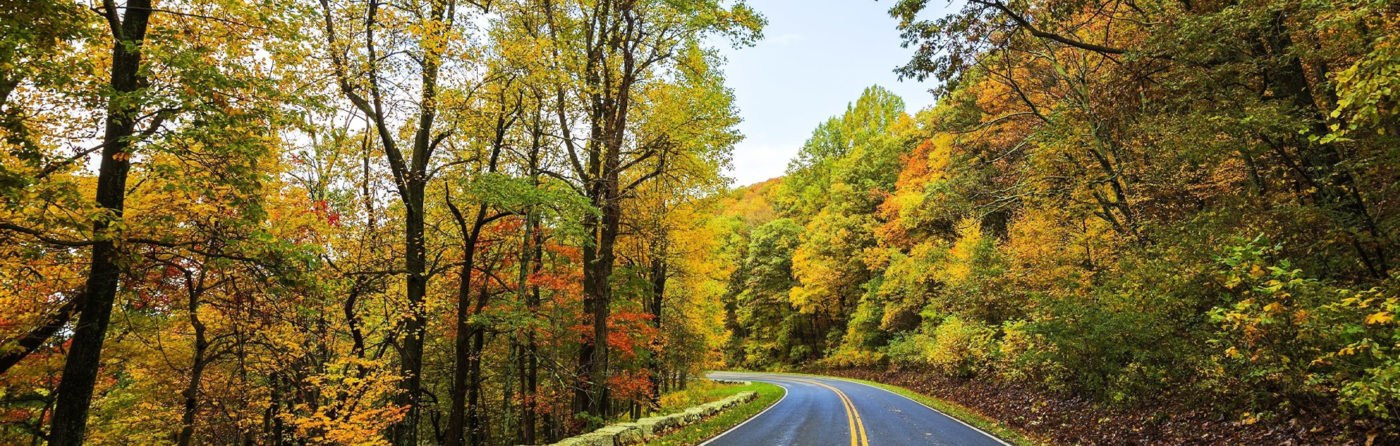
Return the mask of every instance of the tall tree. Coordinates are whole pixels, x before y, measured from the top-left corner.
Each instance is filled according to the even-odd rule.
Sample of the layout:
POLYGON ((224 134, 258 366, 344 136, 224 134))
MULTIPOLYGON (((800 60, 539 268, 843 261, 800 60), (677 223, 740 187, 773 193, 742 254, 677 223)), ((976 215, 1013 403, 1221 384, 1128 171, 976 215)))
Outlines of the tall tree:
POLYGON ((615 249, 622 219, 622 203, 632 190, 666 171, 668 158, 674 150, 665 134, 638 141, 631 138, 634 110, 642 88, 663 78, 668 68, 676 67, 681 50, 710 34, 725 34, 739 44, 751 43, 758 35, 763 21, 742 3, 727 8, 715 0, 664 2, 637 0, 594 0, 558 2, 547 0, 538 3, 544 14, 552 59, 549 68, 562 71, 565 80, 554 89, 556 113, 574 177, 579 181, 581 192, 599 212, 584 216, 581 222, 590 239, 583 247, 584 309, 590 317, 591 333, 585 338, 578 357, 580 381, 574 400, 575 410, 601 416, 610 414, 607 380, 609 375, 608 324, 612 296, 611 281, 616 261, 615 249))
MULTIPOLYGON (((377 0, 360 5, 334 5, 328 0, 321 0, 327 49, 340 92, 364 118, 373 131, 380 149, 388 161, 396 193, 403 205, 404 268, 407 315, 403 320, 402 341, 399 347, 402 382, 399 403, 408 407, 408 414, 396 427, 392 435, 395 445, 417 444, 422 405, 424 339, 428 316, 424 307, 428 290, 429 264, 425 236, 425 192, 431 177, 432 157, 451 132, 437 128, 436 121, 443 106, 440 88, 445 58, 461 56, 464 36, 457 24, 464 22, 456 2, 435 0, 398 5, 385 4, 377 0), (400 67, 391 61, 399 55, 409 55, 407 62, 416 67, 417 90, 399 90, 391 88, 408 80, 400 77, 400 67), (412 138, 404 145, 398 139, 397 125, 409 126, 412 138), (401 110, 397 104, 414 95, 410 110, 401 110), (347 17, 363 17, 363 23, 352 25, 344 23, 347 17), (405 23, 399 13, 401 6, 413 19, 405 23), (412 116, 396 122, 401 112, 412 116), (405 34, 412 37, 406 41, 400 38, 405 34)), ((484 13, 491 6, 488 2, 473 4, 484 13)))
POLYGON ((99 11, 106 21, 112 40, 110 83, 114 95, 108 99, 95 201, 106 213, 93 222, 93 233, 100 235, 93 245, 87 282, 77 308, 79 315, 58 391, 50 435, 50 445, 82 445, 94 386, 100 366, 101 353, 117 291, 120 273, 118 263, 121 256, 117 243, 121 233, 112 234, 109 229, 113 221, 120 221, 123 213, 131 155, 130 147, 143 106, 140 91, 146 84, 142 63, 142 51, 152 10, 150 0, 133 0, 120 9, 113 0, 106 0, 99 11))
MULTIPOLYGON (((476 197, 478 202, 469 220, 449 198, 448 205, 462 237, 463 258, 457 295, 454 371, 450 395, 451 406, 444 445, 482 444, 485 434, 481 414, 481 366, 487 328, 483 323, 471 323, 472 316, 480 316, 487 307, 489 295, 486 291, 485 274, 478 274, 477 251, 484 227, 494 221, 513 213, 509 210, 492 211, 492 206, 502 204, 483 194, 476 197), (483 277, 475 284, 480 290, 474 303, 470 300, 474 276, 483 277)), ((484 166, 477 181, 488 182, 497 172, 512 129, 521 118, 523 92, 513 86, 513 81, 507 80, 494 87, 490 100, 485 106, 493 109, 483 114, 489 122, 489 129, 480 133, 488 139, 484 144, 486 151, 484 166)))

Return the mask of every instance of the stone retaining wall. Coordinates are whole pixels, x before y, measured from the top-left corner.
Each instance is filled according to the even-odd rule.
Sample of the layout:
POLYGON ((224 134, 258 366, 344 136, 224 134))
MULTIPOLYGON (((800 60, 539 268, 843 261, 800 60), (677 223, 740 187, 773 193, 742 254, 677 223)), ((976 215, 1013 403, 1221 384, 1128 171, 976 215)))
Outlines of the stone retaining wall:
POLYGON ((639 444, 657 437, 664 433, 702 420, 719 413, 728 408, 753 400, 758 395, 751 391, 744 391, 717 401, 689 408, 684 411, 666 415, 644 418, 631 422, 611 425, 583 435, 567 438, 553 445, 555 446, 617 446, 639 444))

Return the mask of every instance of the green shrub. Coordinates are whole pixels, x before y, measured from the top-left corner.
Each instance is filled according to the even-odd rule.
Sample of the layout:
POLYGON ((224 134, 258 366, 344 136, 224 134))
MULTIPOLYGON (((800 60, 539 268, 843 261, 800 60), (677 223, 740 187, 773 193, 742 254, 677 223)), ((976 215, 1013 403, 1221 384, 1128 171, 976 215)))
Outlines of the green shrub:
POLYGON ((1021 381, 1029 379, 1034 376, 1043 376, 1043 365, 1034 361, 1029 353, 1041 347, 1036 344, 1044 344, 1044 340, 1039 338, 1028 330, 1029 322, 1022 320, 1012 320, 1002 324, 1001 331, 1002 335, 997 344, 996 354, 998 359, 995 363, 996 372, 1003 378, 1014 381, 1021 381))
POLYGON ((1099 273, 1100 280, 1090 288, 1043 294, 1035 299, 1040 302, 1037 314, 1024 328, 1033 339, 1044 340, 1017 359, 1022 370, 1033 371, 1051 387, 1089 394, 1104 400, 1126 405, 1135 404, 1140 398, 1178 389, 1181 395, 1205 397, 1201 375, 1210 371, 1211 356, 1203 347, 1211 327, 1203 312, 1219 300, 1212 292, 1214 277, 1209 252, 1199 254, 1189 247, 1158 246, 1124 254, 1099 273))
POLYGON ((925 352, 929 363, 937 369, 947 374, 959 376, 969 376, 986 366, 989 360, 994 357, 995 347, 993 340, 994 330, 976 321, 966 321, 955 315, 945 319, 932 333, 933 342, 925 352))
POLYGON ((886 354, 890 362, 903 366, 914 366, 928 364, 926 350, 933 342, 931 337, 922 333, 909 333, 892 339, 886 349, 886 354))
POLYGON ((851 316, 842 343, 841 350, 856 350, 872 352, 884 346, 888 341, 888 333, 881 329, 881 322, 884 317, 884 311, 885 304, 877 292, 881 279, 877 278, 864 285, 867 290, 860 299, 855 311, 851 316))
POLYGON ((888 364, 888 359, 885 353, 874 351, 846 347, 839 349, 820 361, 820 365, 836 368, 861 367, 873 367, 888 364))
POLYGON ((1224 268, 1220 277, 1228 291, 1225 295, 1226 304, 1210 310, 1211 321, 1219 325, 1209 342, 1219 350, 1220 361, 1231 380, 1235 380, 1255 407, 1266 408, 1304 404, 1322 397, 1334 397, 1355 414, 1383 419, 1400 419, 1400 331, 1395 324, 1400 307, 1395 278, 1370 289, 1358 291, 1309 277, 1286 259, 1275 258, 1280 248, 1258 238, 1228 249, 1220 261, 1224 268))

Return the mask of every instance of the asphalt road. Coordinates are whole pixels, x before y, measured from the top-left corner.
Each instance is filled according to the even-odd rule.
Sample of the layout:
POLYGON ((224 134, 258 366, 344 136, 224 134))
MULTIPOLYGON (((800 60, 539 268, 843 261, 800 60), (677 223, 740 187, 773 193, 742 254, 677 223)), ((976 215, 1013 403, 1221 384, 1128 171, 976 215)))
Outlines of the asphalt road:
POLYGON ((786 395, 770 408, 734 428, 707 441, 701 446, 894 446, 935 445, 1010 446, 1001 440, 915 401, 891 392, 864 384, 832 378, 753 373, 718 372, 708 375, 714 379, 731 379, 772 383, 786 389, 786 395))

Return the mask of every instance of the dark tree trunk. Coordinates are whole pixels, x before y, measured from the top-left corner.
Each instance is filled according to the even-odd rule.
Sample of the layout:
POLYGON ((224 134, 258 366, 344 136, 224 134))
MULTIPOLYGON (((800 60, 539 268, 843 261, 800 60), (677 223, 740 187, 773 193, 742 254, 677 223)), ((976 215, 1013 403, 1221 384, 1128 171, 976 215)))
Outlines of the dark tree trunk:
MULTIPOLYGON (((653 317, 652 323, 659 333, 662 326, 662 314, 668 270, 664 257, 664 246, 663 251, 659 257, 652 260, 650 267, 651 282, 652 288, 651 302, 649 308, 653 317)), ((660 383, 662 379, 663 367, 663 360, 660 349, 658 348, 652 361, 651 368, 651 402, 654 404, 658 402, 661 391, 660 383)))
MULTIPOLYGON (((1334 223, 1347 233, 1361 263, 1376 278, 1387 278, 1390 260, 1387 247, 1375 222, 1361 196, 1354 175, 1343 165, 1344 161, 1335 144, 1321 144, 1299 135, 1292 135, 1298 148, 1301 165, 1300 177, 1312 187, 1313 200, 1328 212, 1334 223)), ((1293 42, 1283 24, 1285 19, 1280 14, 1275 20, 1277 28, 1270 30, 1270 53, 1286 56, 1285 66, 1269 78, 1278 93, 1289 98, 1292 106, 1310 122, 1310 135, 1327 135, 1326 113, 1318 107, 1301 60, 1292 51, 1293 42)))
MULTIPOLYGON (((485 424, 481 406, 482 374, 481 370, 483 353, 485 344, 485 327, 477 326, 473 332, 469 362, 470 368, 469 385, 467 391, 467 428, 468 445, 480 445, 484 443, 485 437, 485 424)), ((484 302, 488 295, 487 287, 483 282, 479 300, 484 302)))
POLYGON ((420 398, 424 329, 427 320, 421 309, 426 294, 427 278, 425 274, 426 256, 423 238, 424 234, 423 194, 424 186, 421 182, 410 180, 408 186, 409 191, 405 200, 405 264, 407 272, 406 290, 411 316, 405 321, 400 362, 400 370, 403 380, 400 385, 402 393, 398 397, 398 404, 407 406, 408 410, 403 420, 394 426, 394 444, 402 446, 416 446, 418 442, 418 422, 421 417, 420 398))
POLYGON ((616 161, 611 159, 605 164, 613 168, 602 168, 600 173, 611 177, 594 180, 602 183, 595 185, 592 201, 601 211, 600 217, 586 217, 584 226, 594 238, 595 243, 583 249, 584 274, 583 283, 585 313, 591 316, 591 337, 585 340, 579 351, 580 373, 586 380, 576 391, 575 409, 605 418, 610 412, 607 382, 609 364, 607 323, 610 316, 611 288, 609 282, 615 262, 614 250, 620 219, 620 207, 617 202, 615 187, 617 182, 616 161))
MULTIPOLYGON (((471 304, 472 274, 475 267, 475 252, 480 233, 485 221, 486 204, 480 205, 473 224, 468 228, 464 217, 449 200, 449 207, 452 211, 464 236, 464 260, 461 268, 456 315, 456 334, 454 340, 455 364, 450 398, 451 406, 446 433, 443 444, 449 446, 460 446, 465 444, 470 430, 473 438, 479 427, 476 404, 479 372, 479 360, 482 329, 470 323, 473 308, 471 304)), ((486 292, 484 283, 479 300, 484 308, 486 292)))
MULTIPOLYGON (((608 321, 610 315, 611 291, 610 280, 615 261, 614 249, 619 230, 624 189, 619 183, 623 169, 634 164, 622 164, 633 87, 637 85, 637 76, 662 58, 637 59, 647 35, 642 28, 645 18, 637 14, 635 1, 600 1, 583 14, 588 16, 582 32, 586 45, 580 96, 586 109, 588 132, 582 158, 569 133, 571 123, 565 116, 565 94, 563 89, 556 92, 560 128, 564 143, 571 156, 575 172, 582 181, 584 195, 599 213, 585 215, 581 225, 591 240, 583 248, 583 306, 591 325, 590 335, 583 339, 578 352, 577 384, 573 400, 573 410, 604 418, 612 413, 607 382, 609 376, 608 321)), ((559 38, 551 6, 547 1, 544 7, 552 38, 559 38)))
POLYGON ((206 366, 206 358, 207 342, 203 339, 202 328, 196 328, 197 337, 196 344, 189 382, 183 393, 184 401, 181 428, 177 436, 177 444, 181 446, 188 446, 192 442, 198 410, 198 396, 204 370, 206 366))
MULTIPOLYGON (((470 228, 461 212, 448 198, 448 205, 463 235, 464 260, 461 268, 456 313, 456 325, 454 371, 451 392, 451 406, 444 446, 460 446, 469 440, 471 444, 481 444, 484 432, 480 413, 481 357, 485 342, 485 327, 470 323, 470 316, 481 312, 485 309, 489 296, 486 283, 482 281, 479 294, 474 306, 470 304, 472 282, 471 277, 476 265, 476 249, 483 227, 503 214, 487 217, 488 203, 479 204, 470 228)), ((507 118, 507 111, 503 103, 496 121, 495 136, 487 166, 487 173, 496 173, 499 158, 504 146, 506 133, 515 121, 514 117, 507 118)))
MULTIPOLYGON (((537 436, 537 422, 536 397, 538 390, 538 348, 534 323, 538 316, 540 301, 540 288, 536 285, 528 285, 525 294, 525 306, 529 316, 522 356, 521 395, 524 400, 521 412, 521 444, 535 444, 537 436)), ((543 269, 543 240, 537 208, 531 207, 526 215, 525 238, 526 251, 521 264, 522 271, 528 267, 530 274, 539 274, 543 269)), ((533 120, 531 149, 529 153, 529 164, 531 185, 537 189, 540 185, 540 161, 539 157, 544 135, 541 114, 537 109, 533 120)))
MULTIPOLYGON (((519 381, 517 389, 507 391, 504 407, 508 413, 512 406, 515 396, 513 392, 518 392, 520 400, 519 408, 520 415, 513 432, 515 444, 532 444, 533 440, 526 437, 533 436, 533 426, 527 427, 526 423, 533 424, 533 419, 526 420, 530 407, 532 392, 529 382, 529 357, 533 355, 534 340, 533 331, 533 313, 536 306, 532 303, 529 276, 536 271, 534 265, 536 261, 533 257, 535 253, 533 243, 536 224, 534 210, 526 210, 525 222, 519 255, 517 283, 516 288, 519 301, 531 316, 525 322, 523 336, 513 337, 512 348, 515 369, 514 372, 519 381)), ((531 153, 531 161, 532 183, 536 183, 533 172, 535 168, 535 153, 531 153)))
MULTIPOLYGON (((527 331, 525 350, 526 370, 522 379, 526 386, 525 396, 528 400, 522 412, 522 423, 524 427, 524 444, 535 444, 537 437, 537 405, 539 362, 539 355, 535 329, 532 327, 527 331)), ((538 274, 543 270, 543 238, 536 223, 535 228, 530 231, 530 236, 533 240, 533 273, 538 274)), ((531 285, 526 304, 532 319, 536 318, 538 309, 541 303, 540 288, 536 285, 531 285)))
MULTIPOLYGON (((203 273, 200 273, 200 284, 188 284, 189 299, 188 306, 190 314, 189 319, 194 331, 194 346, 190 377, 182 396, 184 398, 181 428, 177 435, 176 441, 179 446, 189 446, 193 438, 199 403, 199 391, 202 380, 202 376, 208 362, 207 353, 210 344, 207 338, 207 329, 198 316, 199 297, 202 292, 203 273)), ((187 284, 192 281, 191 274, 186 273, 187 284)))
MULTIPOLYGON (((394 183, 405 208, 404 244, 406 293, 409 316, 403 325, 403 340, 399 343, 401 383, 395 403, 407 407, 405 417, 390 427, 389 438, 396 446, 417 446, 419 426, 422 415, 420 400, 421 395, 424 336, 426 322, 423 307, 428 281, 424 231, 424 193, 428 179, 428 163, 443 135, 434 136, 432 131, 436 115, 439 54, 420 55, 420 107, 410 154, 406 157, 399 147, 383 107, 377 66, 380 56, 376 51, 374 32, 377 28, 379 0, 370 0, 367 5, 364 24, 366 52, 370 61, 367 70, 352 75, 369 79, 366 86, 357 86, 340 54, 332 50, 329 56, 334 67, 337 84, 344 95, 373 125, 394 176, 394 183), (361 95, 361 88, 368 92, 368 96, 361 95)), ((324 34, 331 49, 339 47, 332 8, 327 0, 320 0, 324 19, 324 34)), ((432 3, 428 20, 446 24, 452 23, 455 3, 432 3)))
MULTIPOLYGON (((103 216, 94 222, 94 232, 99 238, 93 247, 90 268, 71 345, 57 393, 50 435, 50 444, 56 446, 75 446, 83 443, 87 418, 101 357, 101 353, 119 282, 119 250, 111 237, 102 235, 109 229, 109 219, 103 216)), ((149 0, 130 0, 122 17, 113 1, 107 0, 103 8, 113 34, 111 84, 116 96, 108 101, 102 152, 96 195, 97 206, 110 213, 109 218, 118 219, 122 216, 129 163, 129 150, 141 104, 132 94, 144 86, 146 80, 140 73, 142 57, 141 51, 151 10, 149 0)))
POLYGON ((6 373, 9 369, 40 348, 70 321, 72 315, 78 308, 83 298, 81 294, 69 298, 70 299, 53 313, 47 316, 42 324, 12 341, 0 342, 0 345, 14 344, 19 348, 9 353, 0 355, 0 375, 6 373))
MULTIPOLYGON (((414 446, 418 444, 418 427, 422 414, 420 398, 421 394, 424 339, 426 316, 423 312, 428 280, 426 269, 427 259, 424 236, 425 190, 428 179, 427 167, 434 148, 432 130, 436 115, 436 90, 439 73, 439 65, 435 56, 423 57, 420 75, 421 87, 421 106, 408 167, 402 175, 406 188, 403 198, 405 206, 405 264, 407 272, 406 289, 411 315, 405 326, 405 336, 402 348, 400 371, 404 378, 398 403, 410 407, 404 419, 394 427, 394 443, 400 446, 414 446)), ((443 4, 434 4, 430 19, 437 21, 450 21, 453 11, 443 4)))

